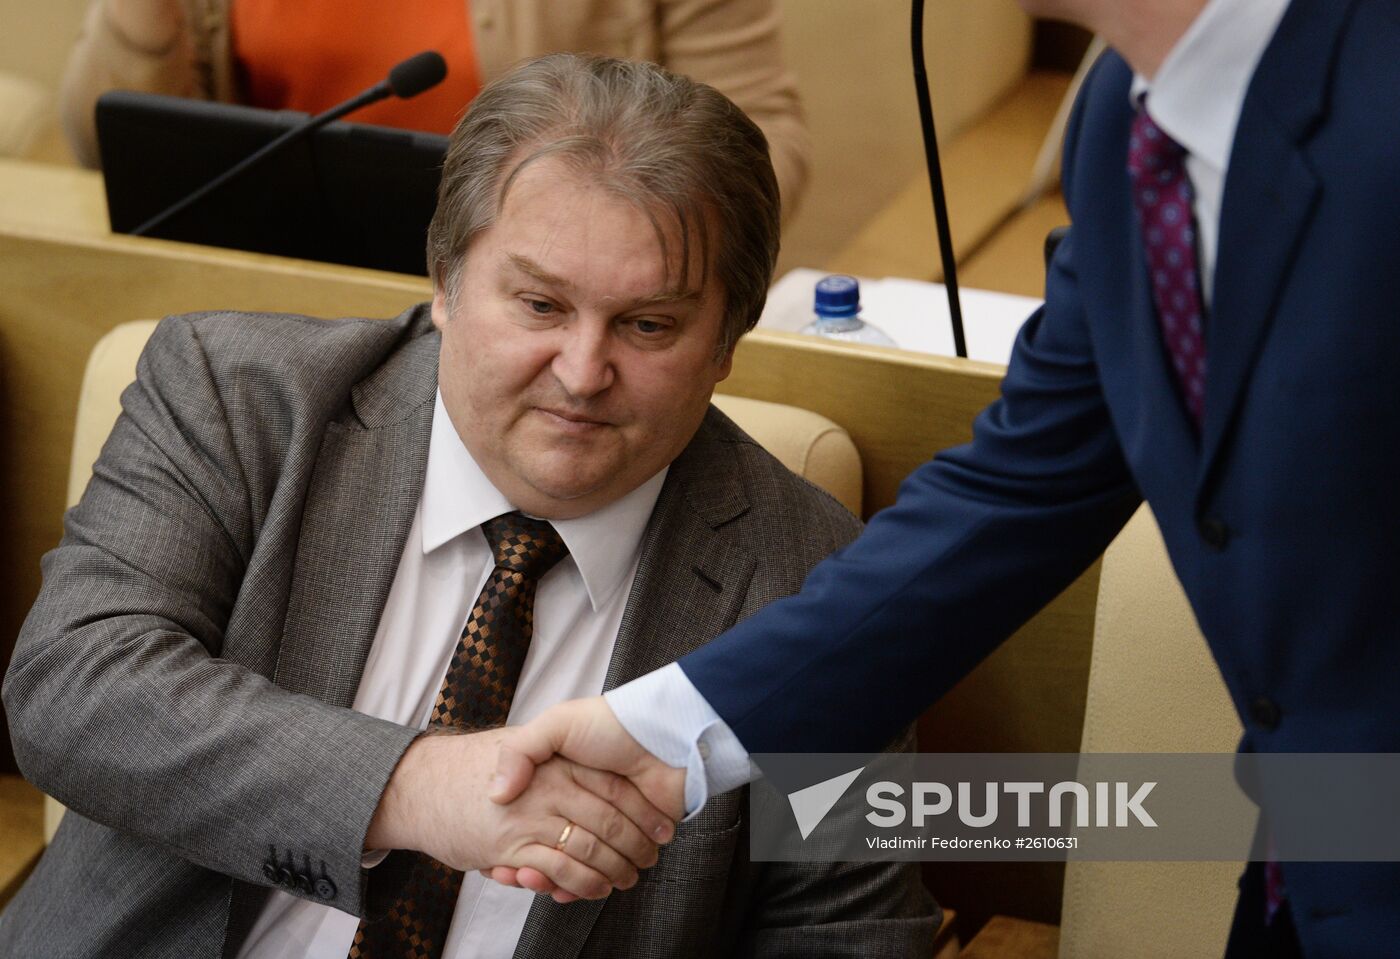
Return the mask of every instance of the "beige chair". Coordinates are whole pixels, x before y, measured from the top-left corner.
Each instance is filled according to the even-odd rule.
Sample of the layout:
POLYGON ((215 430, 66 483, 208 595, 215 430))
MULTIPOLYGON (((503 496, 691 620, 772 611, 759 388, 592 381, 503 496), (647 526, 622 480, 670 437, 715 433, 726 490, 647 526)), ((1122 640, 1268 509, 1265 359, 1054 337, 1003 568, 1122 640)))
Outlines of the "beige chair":
MULTIPOLYGON (((858 517, 861 509, 862 473, 858 452, 846 431, 821 415, 794 407, 733 396, 715 396, 716 405, 793 471, 822 487, 858 517)), ((156 324, 154 320, 122 324, 104 335, 90 354, 81 388, 70 469, 67 502, 70 507, 81 497, 96 459, 119 414, 121 392, 134 378, 138 356, 156 324)), ((51 838, 64 808, 52 798, 45 800, 45 842, 51 838)))
MULTIPOLYGON (((1183 752, 1233 752, 1242 730, 1221 678, 1170 564, 1160 533, 1150 510, 1144 505, 1108 549, 1101 576, 1081 752, 1090 753, 1183 752)), ((1242 863, 1147 862, 1070 862, 1066 870, 1059 953, 1061 959, 1148 959, 1220 955, 1229 929, 1242 863)))
POLYGON ((857 517, 861 516, 862 496, 862 472, 859 454, 847 431, 822 415, 792 406, 735 396, 716 394, 713 403, 761 445, 791 470, 828 492, 857 517))
MULTIPOLYGON (((794 267, 827 265, 911 181, 924 182, 922 203, 911 217, 920 253, 932 248, 933 223, 910 56, 910 12, 908 3, 841 0, 786 0, 781 4, 783 52, 797 79, 813 147, 808 192, 784 233, 779 275, 794 267)), ((940 142, 947 146, 960 132, 979 123, 1013 95, 1025 78, 1031 57, 1032 22, 1013 0, 941 0, 926 4, 927 63, 940 142)), ((904 275, 923 278, 938 260, 935 254, 914 261, 916 272, 898 269, 914 258, 852 260, 843 270, 870 264, 869 276, 904 275)), ((978 179, 961 180, 945 165, 952 197, 958 190, 987 192, 978 179)), ((995 176, 1005 159, 994 155, 981 163, 981 177, 995 176)), ((977 230, 974 224, 954 212, 955 231, 977 230)), ((1032 162, 1039 139, 1033 137, 1026 145, 1026 166, 1032 162)), ((882 239, 895 250, 906 237, 898 233, 882 239)))
MULTIPOLYGON (((1099 585, 1081 753, 1233 752, 1242 731, 1221 678, 1169 562, 1157 523, 1144 505, 1106 551, 1099 585)), ((1243 863, 1149 862, 1070 862, 1066 866, 1060 927, 997 915, 980 931, 962 954, 970 959, 1068 959, 1160 959, 1220 955, 1228 933, 1243 863)))

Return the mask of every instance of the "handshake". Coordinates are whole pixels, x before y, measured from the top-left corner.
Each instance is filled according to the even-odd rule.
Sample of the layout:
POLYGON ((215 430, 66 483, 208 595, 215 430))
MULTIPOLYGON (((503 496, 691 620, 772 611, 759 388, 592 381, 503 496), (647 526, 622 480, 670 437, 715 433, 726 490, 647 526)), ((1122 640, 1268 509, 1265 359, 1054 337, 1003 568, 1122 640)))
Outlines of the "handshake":
POLYGON ((628 889, 638 881, 639 871, 656 864, 659 845, 670 841, 683 812, 685 771, 662 763, 630 737, 601 696, 557 705, 526 725, 465 734, 424 735, 408 748, 388 782, 366 836, 366 849, 416 849, 460 871, 475 869, 501 883, 552 895, 557 902, 604 898, 614 889, 628 889))

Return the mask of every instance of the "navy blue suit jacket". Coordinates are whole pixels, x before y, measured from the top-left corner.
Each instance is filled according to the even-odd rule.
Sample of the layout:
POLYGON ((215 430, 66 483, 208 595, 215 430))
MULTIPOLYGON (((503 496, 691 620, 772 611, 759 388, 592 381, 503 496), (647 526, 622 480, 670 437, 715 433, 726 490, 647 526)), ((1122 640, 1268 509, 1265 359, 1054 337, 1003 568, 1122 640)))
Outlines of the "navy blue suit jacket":
MULTIPOLYGON (((1063 188, 1074 226, 1048 270, 1046 305, 1023 327, 998 401, 979 415, 971 444, 942 453, 907 478, 894 505, 876 516, 858 541, 814 569, 800 595, 777 602, 680 663, 750 752, 876 750, 1092 563, 1145 496, 1247 731, 1242 748, 1264 751, 1400 752, 1400 131, 1400 5, 1391 0, 1294 0, 1255 73, 1244 103, 1224 190, 1213 301, 1207 320, 1208 369, 1203 431, 1196 437, 1162 346, 1124 165, 1131 119, 1130 69, 1113 53, 1101 60, 1083 89, 1067 136, 1063 188)), ((1359 957, 1400 947, 1400 867, 1295 863, 1285 873, 1295 920, 1308 955, 1359 957)))

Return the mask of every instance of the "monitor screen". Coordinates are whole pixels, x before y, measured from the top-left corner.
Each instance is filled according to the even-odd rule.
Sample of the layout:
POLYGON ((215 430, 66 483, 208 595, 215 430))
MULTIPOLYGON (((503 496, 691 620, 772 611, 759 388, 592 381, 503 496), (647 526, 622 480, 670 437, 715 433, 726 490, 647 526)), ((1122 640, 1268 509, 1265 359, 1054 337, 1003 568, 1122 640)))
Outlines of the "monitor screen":
MULTIPOLYGON (((447 138, 439 135, 337 121, 294 141, 155 228, 149 236, 426 276, 425 235, 433 213, 447 138)), ((112 231, 129 233, 307 117, 303 114, 126 91, 111 91, 98 99, 96 120, 112 231)))

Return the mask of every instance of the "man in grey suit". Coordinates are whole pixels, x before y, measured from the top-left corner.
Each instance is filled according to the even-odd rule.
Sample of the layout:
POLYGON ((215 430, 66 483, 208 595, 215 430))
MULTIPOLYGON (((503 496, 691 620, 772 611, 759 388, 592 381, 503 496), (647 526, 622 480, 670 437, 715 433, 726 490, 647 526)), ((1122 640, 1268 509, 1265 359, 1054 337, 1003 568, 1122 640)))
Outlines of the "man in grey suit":
POLYGON ((20 638, 3 691, 23 772, 71 809, 32 877, 0 920, 0 955, 213 957, 927 955, 937 916, 910 866, 751 864, 742 790, 714 800, 679 828, 625 779, 555 761, 520 800, 500 807, 486 798, 500 734, 479 727, 527 719, 556 702, 610 687, 672 660, 800 583, 807 568, 857 533, 857 522, 829 497, 792 475, 708 404, 741 335, 756 322, 777 255, 778 197, 762 134, 719 93, 648 65, 559 55, 528 64, 483 92, 453 136, 428 247, 436 297, 389 322, 220 313, 170 318, 157 329, 61 546, 45 558, 45 585, 20 638), (555 900, 488 882, 476 869, 531 866, 556 886, 555 900))

